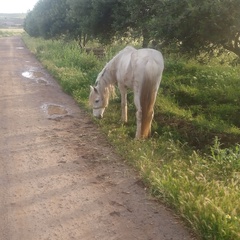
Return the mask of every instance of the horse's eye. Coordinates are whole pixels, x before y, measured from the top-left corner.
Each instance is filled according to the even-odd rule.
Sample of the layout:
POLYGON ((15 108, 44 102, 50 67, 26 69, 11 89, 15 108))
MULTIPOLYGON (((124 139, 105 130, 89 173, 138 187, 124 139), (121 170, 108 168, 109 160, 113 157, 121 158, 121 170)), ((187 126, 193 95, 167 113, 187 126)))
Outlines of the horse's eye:
POLYGON ((95 100, 95 103, 98 103, 99 101, 100 100, 95 100))

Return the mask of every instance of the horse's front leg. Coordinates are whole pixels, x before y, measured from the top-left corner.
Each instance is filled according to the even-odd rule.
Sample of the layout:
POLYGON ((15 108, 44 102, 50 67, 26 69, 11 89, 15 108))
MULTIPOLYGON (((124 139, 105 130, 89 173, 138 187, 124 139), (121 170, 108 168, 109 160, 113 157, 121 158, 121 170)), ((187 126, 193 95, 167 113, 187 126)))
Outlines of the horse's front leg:
POLYGON ((120 89, 121 93, 121 107, 122 113, 121 117, 122 121, 126 123, 128 119, 127 114, 127 91, 124 87, 123 89, 120 89))

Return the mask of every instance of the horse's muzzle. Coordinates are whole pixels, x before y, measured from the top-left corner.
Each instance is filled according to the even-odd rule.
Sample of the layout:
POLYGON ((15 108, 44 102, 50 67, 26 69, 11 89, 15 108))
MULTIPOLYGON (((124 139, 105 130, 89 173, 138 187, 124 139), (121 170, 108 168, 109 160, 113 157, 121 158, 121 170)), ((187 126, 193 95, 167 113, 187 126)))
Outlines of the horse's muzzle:
POLYGON ((103 115, 100 115, 95 118, 102 119, 103 117, 103 115))
POLYGON ((97 109, 93 109, 93 116, 99 119, 103 118, 103 116, 105 108, 99 108, 97 109))

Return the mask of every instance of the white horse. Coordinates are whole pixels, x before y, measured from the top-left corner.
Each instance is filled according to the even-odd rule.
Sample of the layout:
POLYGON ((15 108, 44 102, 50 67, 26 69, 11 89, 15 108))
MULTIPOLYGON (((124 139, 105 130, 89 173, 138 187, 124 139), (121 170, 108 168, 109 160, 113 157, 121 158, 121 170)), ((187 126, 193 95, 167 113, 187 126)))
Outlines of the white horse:
POLYGON ((136 137, 137 139, 149 137, 151 132, 151 125, 154 114, 154 106, 164 67, 164 61, 161 53, 156 50, 147 48, 136 50, 135 48, 127 46, 112 59, 107 63, 96 79, 96 86, 90 86, 89 102, 93 109, 93 115, 96 117, 102 118, 105 109, 108 105, 110 94, 114 92, 114 85, 118 85, 121 95, 122 120, 127 123, 127 88, 133 89, 134 94, 134 102, 137 110, 136 115, 137 124, 136 137))

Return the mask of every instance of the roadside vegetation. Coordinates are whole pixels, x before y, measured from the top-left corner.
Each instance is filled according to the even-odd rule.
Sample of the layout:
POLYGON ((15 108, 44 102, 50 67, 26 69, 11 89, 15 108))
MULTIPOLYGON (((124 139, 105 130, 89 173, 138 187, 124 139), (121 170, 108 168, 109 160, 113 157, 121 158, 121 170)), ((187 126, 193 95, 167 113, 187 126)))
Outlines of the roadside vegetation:
MULTIPOLYGON (((138 170, 141 177, 151 194, 171 207, 184 219, 189 226, 201 239, 232 240, 240 239, 240 135, 240 84, 239 80, 240 68, 234 65, 234 56, 228 55, 210 61, 206 64, 201 64, 196 59, 179 57, 179 54, 168 54, 165 49, 165 69, 155 107, 155 113, 151 139, 139 141, 134 140, 136 124, 135 119, 135 108, 133 102, 133 95, 129 91, 129 122, 125 125, 120 122, 120 96, 112 99, 103 119, 95 121, 106 135, 118 153, 122 155, 127 162, 138 170)), ((37 57, 54 77, 58 80, 65 92, 73 96, 75 100, 91 114, 88 104, 89 86, 94 84, 97 75, 105 64, 109 60, 123 47, 119 42, 105 46, 106 55, 102 59, 95 57, 93 53, 87 54, 84 49, 80 49, 78 41, 46 40, 39 38, 33 38, 24 33, 23 38, 27 46, 37 57)), ((135 47, 140 47, 140 44, 135 42, 135 47)))
POLYGON ((0 38, 2 37, 6 37, 18 35, 20 35, 25 31, 22 29, 0 29, 0 38))

